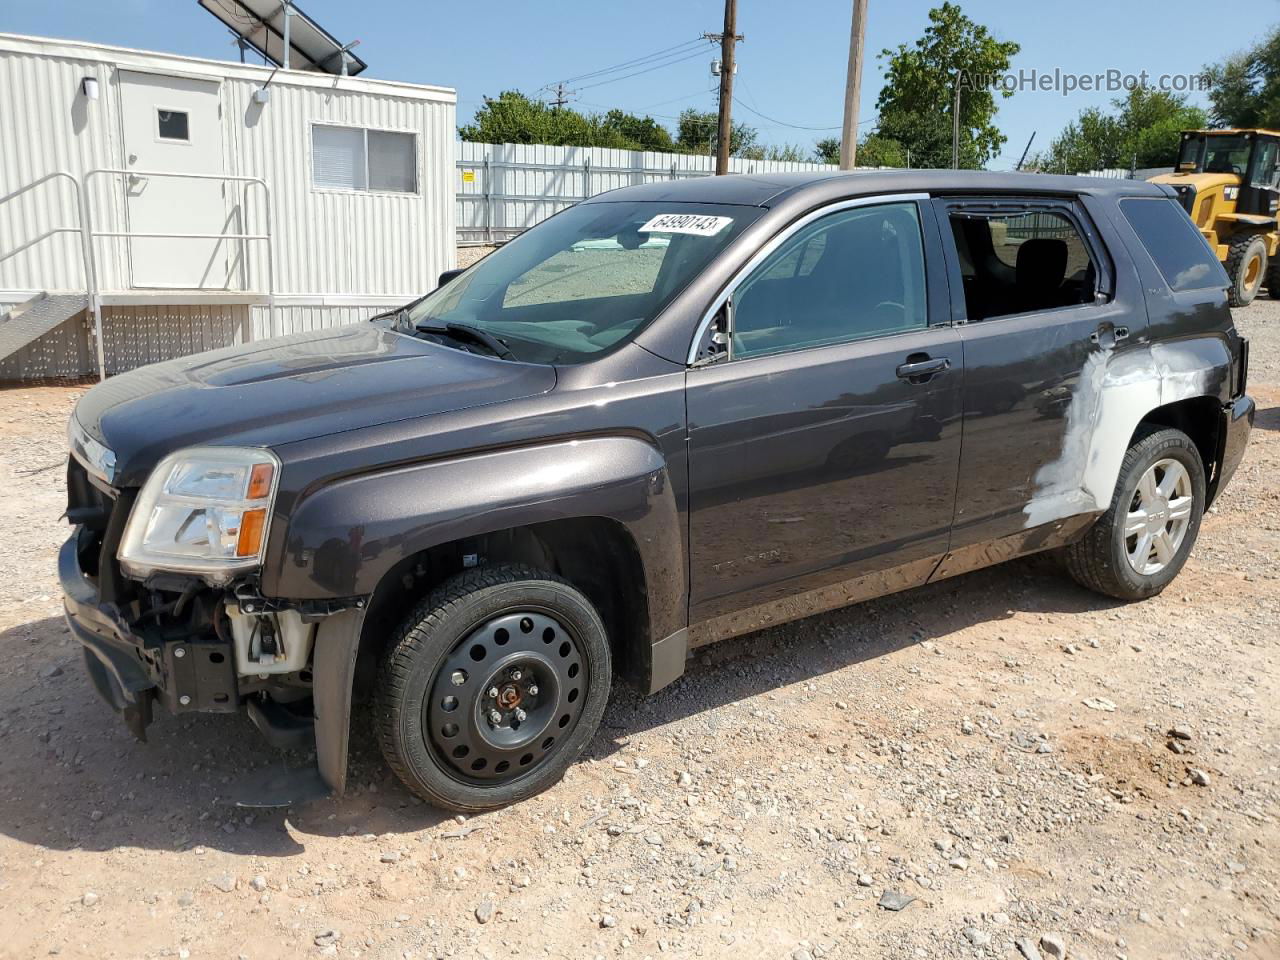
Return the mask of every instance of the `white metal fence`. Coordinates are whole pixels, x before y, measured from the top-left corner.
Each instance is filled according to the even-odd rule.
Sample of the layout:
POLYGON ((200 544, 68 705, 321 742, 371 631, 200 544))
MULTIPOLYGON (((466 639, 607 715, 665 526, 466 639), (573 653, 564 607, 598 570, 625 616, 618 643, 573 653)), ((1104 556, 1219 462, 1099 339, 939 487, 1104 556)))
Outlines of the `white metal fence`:
MULTIPOLYGON (((644 183, 713 175, 716 158, 707 156, 588 147, 479 143, 462 141, 458 145, 457 220, 457 240, 460 245, 493 243, 507 240, 566 207, 607 190, 644 183)), ((806 162, 730 159, 731 173, 757 173, 837 170, 835 165, 806 162)))

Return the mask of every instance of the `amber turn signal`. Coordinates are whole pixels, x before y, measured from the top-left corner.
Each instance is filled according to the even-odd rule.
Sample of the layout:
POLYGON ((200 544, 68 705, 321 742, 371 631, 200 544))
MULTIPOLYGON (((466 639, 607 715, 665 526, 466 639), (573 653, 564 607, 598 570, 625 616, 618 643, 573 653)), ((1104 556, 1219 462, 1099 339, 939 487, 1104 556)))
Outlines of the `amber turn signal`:
POLYGON ((265 499, 270 495, 274 470, 274 465, 267 463, 259 463, 252 466, 246 499, 253 500, 265 499))
POLYGON ((262 545, 262 539, 265 527, 266 509, 259 508, 245 511, 242 516, 237 543, 236 556, 241 557, 253 557, 257 556, 262 545))

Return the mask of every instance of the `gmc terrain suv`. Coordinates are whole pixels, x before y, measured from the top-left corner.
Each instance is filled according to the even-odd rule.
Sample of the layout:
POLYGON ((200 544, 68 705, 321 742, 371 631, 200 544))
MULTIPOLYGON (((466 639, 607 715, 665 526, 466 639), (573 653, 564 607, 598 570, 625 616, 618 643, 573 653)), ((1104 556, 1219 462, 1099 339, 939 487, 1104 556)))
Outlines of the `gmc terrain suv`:
POLYGON ((1081 585, 1133 601, 1159 593, 1183 567, 1206 509, 1241 461, 1255 410, 1246 390, 1247 344, 1234 330, 1222 267, 1168 189, 1137 182, 1025 175, 911 171, 869 174, 741 176, 648 184, 606 193, 549 219, 412 304, 366 323, 174 360, 116 377, 86 393, 70 421, 69 518, 75 529, 58 560, 69 620, 97 689, 141 737, 158 701, 171 713, 245 711, 273 744, 315 747, 320 782, 344 789, 352 699, 368 697, 385 759, 411 790, 440 807, 478 812, 525 798, 554 783, 596 732, 615 673, 653 693, 681 676, 691 650, 719 639, 944 578, 1036 551, 1058 550, 1081 585))

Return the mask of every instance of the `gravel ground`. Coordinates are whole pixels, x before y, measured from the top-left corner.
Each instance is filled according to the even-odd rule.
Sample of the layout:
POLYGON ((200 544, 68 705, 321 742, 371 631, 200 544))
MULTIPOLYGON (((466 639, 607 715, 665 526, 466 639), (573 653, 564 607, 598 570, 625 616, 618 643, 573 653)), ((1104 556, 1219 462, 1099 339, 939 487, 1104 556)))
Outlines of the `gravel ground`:
POLYGON ((388 774, 367 735, 356 736, 351 794, 287 811, 249 812, 227 803, 235 781, 251 769, 305 761, 272 753, 242 717, 157 718, 148 744, 136 744, 92 694, 60 616, 54 567, 63 499, 64 424, 80 388, 38 388, 0 392, 0 524, 10 543, 0 562, 0 854, 0 956, 257 958, 330 955, 373 958, 606 957, 1216 958, 1280 956, 1280 591, 1277 570, 1280 491, 1280 303, 1263 300, 1237 316, 1252 345, 1252 387, 1261 411, 1246 463, 1205 522, 1192 562, 1165 595, 1139 605, 1117 605, 1072 586, 1046 558, 1018 562, 711 647, 676 686, 648 699, 619 687, 600 734, 559 787, 512 809, 460 822, 421 805, 388 774))

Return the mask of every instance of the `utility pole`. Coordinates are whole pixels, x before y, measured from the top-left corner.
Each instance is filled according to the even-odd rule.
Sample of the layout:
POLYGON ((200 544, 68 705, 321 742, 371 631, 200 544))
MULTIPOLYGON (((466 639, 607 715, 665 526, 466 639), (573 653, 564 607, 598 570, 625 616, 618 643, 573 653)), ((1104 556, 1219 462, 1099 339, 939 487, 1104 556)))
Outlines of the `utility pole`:
POLYGON ((1036 131, 1033 131, 1028 141, 1014 172, 1021 171, 1021 170, 1025 162, 1031 146, 1036 135, 1036 131))
POLYGON ((555 91, 556 97, 550 104, 557 110, 568 103, 567 95, 573 91, 567 91, 563 82, 557 82, 555 91))
POLYGON ((952 169, 959 169, 960 118, 961 88, 960 84, 962 73, 958 71, 956 76, 952 114, 953 124, 952 169))
POLYGON ((865 34, 867 0, 854 0, 853 7, 841 146, 840 157, 840 169, 851 170, 855 168, 856 160, 859 109, 865 34))
POLYGON ((734 52, 736 43, 745 40, 744 36, 736 34, 736 14, 737 0, 725 0, 725 8, 723 32, 719 34, 703 34, 706 39, 721 42, 721 68, 719 90, 716 175, 728 174, 731 133, 732 85, 735 68, 734 52))

